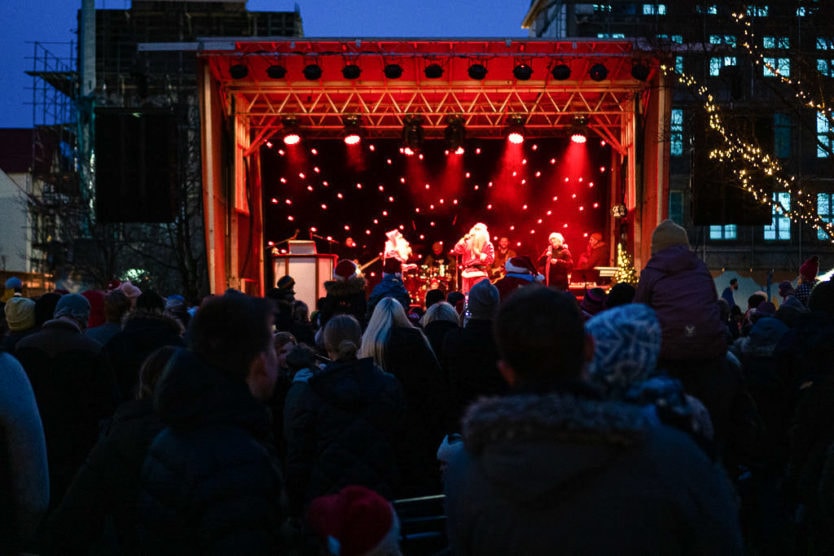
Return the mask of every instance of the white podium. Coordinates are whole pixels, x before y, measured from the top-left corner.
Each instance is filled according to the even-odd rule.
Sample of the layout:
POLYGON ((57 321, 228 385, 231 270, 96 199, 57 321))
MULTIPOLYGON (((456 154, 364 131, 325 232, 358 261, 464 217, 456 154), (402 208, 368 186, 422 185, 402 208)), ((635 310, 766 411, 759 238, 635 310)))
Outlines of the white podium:
POLYGON ((274 283, 284 276, 289 274, 295 281, 295 299, 305 302, 311 313, 316 309, 318 299, 325 296, 324 282, 333 279, 333 271, 338 256, 334 254, 282 254, 273 257, 273 271, 274 283))

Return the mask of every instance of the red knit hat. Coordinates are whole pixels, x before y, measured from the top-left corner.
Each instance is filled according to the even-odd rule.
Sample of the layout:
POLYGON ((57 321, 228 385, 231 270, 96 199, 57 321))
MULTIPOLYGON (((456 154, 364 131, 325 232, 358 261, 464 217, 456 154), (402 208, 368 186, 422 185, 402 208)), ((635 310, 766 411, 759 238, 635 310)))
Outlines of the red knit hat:
POLYGON ((816 254, 806 260, 800 267, 799 271, 800 275, 803 279, 808 281, 812 281, 816 278, 819 268, 819 258, 816 254))
POLYGON ((307 521, 313 531, 332 544, 338 544, 338 555, 343 556, 359 556, 373 551, 377 553, 397 553, 398 550, 382 551, 383 546, 397 549, 399 540, 399 524, 391 504, 376 492, 363 486, 352 485, 344 488, 336 494, 318 497, 312 501, 307 512, 307 521))
POLYGON ((334 270, 334 279, 337 280, 344 281, 355 276, 357 272, 357 266, 353 261, 346 259, 342 259, 337 264, 334 270))

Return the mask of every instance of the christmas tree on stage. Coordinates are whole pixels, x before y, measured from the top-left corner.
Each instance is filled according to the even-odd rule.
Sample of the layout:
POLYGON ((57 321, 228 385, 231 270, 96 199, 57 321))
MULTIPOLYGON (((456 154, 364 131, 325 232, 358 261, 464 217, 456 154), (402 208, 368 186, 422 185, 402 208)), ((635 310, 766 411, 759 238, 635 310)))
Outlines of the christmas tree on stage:
POLYGON ((634 266, 632 255, 627 251, 622 242, 619 242, 617 248, 617 270, 613 277, 614 283, 627 283, 636 286, 638 279, 638 274, 634 266))

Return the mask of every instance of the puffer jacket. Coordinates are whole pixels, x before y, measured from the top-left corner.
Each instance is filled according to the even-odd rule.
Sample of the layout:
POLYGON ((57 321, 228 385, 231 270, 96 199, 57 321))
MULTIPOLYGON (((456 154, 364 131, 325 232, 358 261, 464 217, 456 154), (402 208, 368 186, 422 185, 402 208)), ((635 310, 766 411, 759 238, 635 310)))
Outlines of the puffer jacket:
POLYGON ((340 314, 348 314, 354 316, 361 324, 365 321, 367 306, 366 283, 363 277, 354 277, 343 281, 325 281, 324 286, 327 296, 321 301, 319 327, 323 329, 327 322, 334 316, 340 314))
POLYGON ((286 516, 283 482, 276 451, 271 441, 271 423, 266 406, 253 397, 244 381, 230 376, 187 350, 180 350, 157 385, 154 398, 155 408, 165 427, 154 440, 144 463, 138 513, 140 549, 143 554, 274 554, 280 551, 279 531, 286 516))
POLYGON ((336 492, 345 485, 358 484, 372 489, 392 500, 399 485, 399 446, 403 441, 405 403, 398 379, 376 367, 371 357, 333 362, 307 380, 296 379, 287 396, 285 407, 284 433, 287 444, 287 486, 293 515, 300 515, 304 507, 315 497, 336 492))
POLYGON ((471 407, 465 418, 463 432, 465 448, 451 456, 445 477, 448 526, 453 554, 501 555, 506 554, 743 554, 737 511, 728 481, 684 433, 665 426, 650 424, 637 406, 595 400, 576 390, 542 394, 517 393, 503 398, 484 398, 471 407))

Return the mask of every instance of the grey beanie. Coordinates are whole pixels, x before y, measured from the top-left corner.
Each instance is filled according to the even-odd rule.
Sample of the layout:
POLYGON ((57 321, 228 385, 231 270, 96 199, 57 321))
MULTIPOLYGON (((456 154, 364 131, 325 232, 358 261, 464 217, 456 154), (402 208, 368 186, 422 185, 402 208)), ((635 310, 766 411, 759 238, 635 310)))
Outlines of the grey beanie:
POLYGON ((73 293, 63 295, 58 301, 54 313, 54 318, 65 317, 70 317, 80 322, 86 323, 89 317, 90 309, 89 301, 82 295, 73 293))
POLYGON ((492 319, 496 312, 500 299, 498 289, 487 279, 483 279, 471 288, 468 295, 468 309, 472 319, 492 319))

